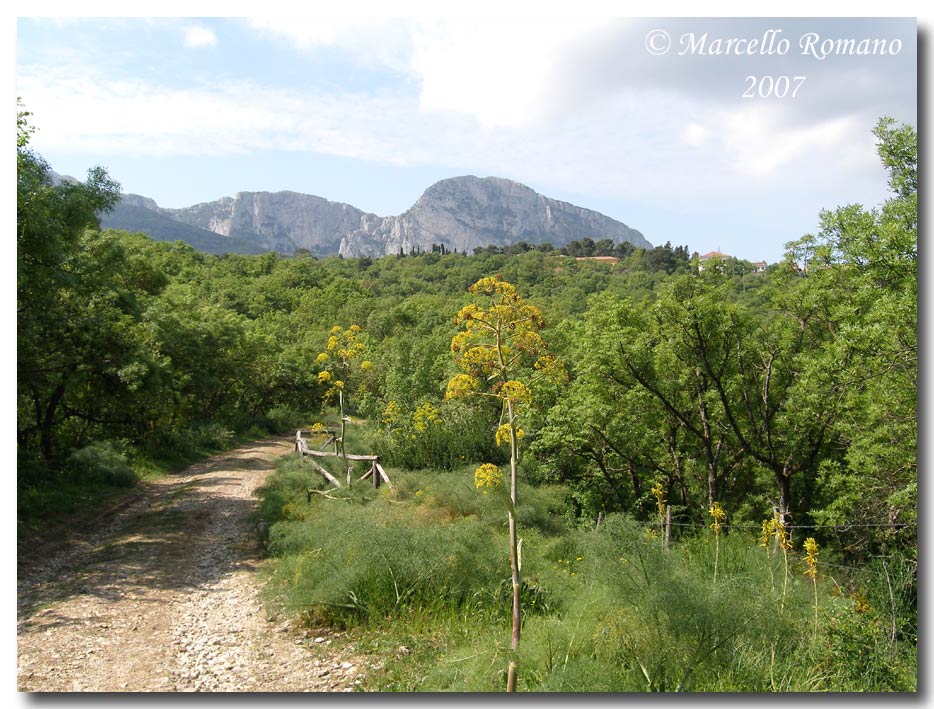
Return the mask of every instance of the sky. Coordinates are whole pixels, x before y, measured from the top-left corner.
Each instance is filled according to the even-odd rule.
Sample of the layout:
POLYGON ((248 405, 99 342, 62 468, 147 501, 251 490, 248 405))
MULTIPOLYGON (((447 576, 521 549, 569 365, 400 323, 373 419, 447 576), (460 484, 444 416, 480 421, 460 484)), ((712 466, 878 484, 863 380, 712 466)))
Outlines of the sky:
POLYGON ((699 253, 717 250, 754 261, 779 261, 786 242, 817 231, 820 210, 846 204, 879 205, 886 197, 886 176, 877 157, 872 129, 882 115, 917 126, 917 28, 915 18, 632 18, 590 12, 564 16, 531 12, 481 17, 417 15, 389 17, 23 17, 16 19, 15 88, 37 129, 31 145, 60 173, 82 178, 90 167, 102 164, 126 192, 152 197, 162 207, 183 207, 246 191, 293 190, 347 203, 382 216, 403 213, 434 181, 458 175, 498 176, 520 181, 544 195, 602 212, 640 231, 653 244, 685 245, 699 253))

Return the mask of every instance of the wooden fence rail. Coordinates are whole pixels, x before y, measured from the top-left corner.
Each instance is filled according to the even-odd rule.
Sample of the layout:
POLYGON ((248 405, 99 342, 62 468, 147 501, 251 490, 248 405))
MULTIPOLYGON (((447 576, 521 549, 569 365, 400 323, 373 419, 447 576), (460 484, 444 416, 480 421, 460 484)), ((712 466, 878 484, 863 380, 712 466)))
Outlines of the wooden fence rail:
POLYGON ((341 482, 314 459, 316 458, 339 458, 349 461, 370 463, 368 470, 359 480, 371 479, 374 487, 378 488, 383 481, 391 488, 392 484, 381 464, 381 458, 377 455, 365 455, 342 453, 337 451, 335 430, 327 429, 304 430, 298 429, 296 433, 296 451, 300 453, 304 459, 309 459, 309 463, 327 480, 336 487, 341 487, 341 482), (327 435, 328 438, 322 447, 323 448, 335 442, 335 451, 315 450, 310 448, 303 434, 314 435, 327 435))

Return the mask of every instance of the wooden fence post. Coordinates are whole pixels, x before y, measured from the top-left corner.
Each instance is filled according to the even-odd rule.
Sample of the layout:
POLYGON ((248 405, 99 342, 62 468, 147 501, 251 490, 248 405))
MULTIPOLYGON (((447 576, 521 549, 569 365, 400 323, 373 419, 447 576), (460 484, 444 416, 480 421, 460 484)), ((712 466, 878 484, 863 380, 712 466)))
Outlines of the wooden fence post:
POLYGON ((666 504, 665 513, 664 542, 664 549, 666 552, 669 550, 669 546, 671 526, 671 506, 666 504))

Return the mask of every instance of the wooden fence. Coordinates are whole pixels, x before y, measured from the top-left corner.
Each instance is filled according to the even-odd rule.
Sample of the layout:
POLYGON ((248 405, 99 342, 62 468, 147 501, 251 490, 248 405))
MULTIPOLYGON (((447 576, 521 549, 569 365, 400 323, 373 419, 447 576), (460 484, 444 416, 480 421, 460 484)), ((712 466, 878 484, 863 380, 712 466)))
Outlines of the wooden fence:
MULTIPOLYGON (((341 482, 324 467, 314 459, 319 458, 339 458, 346 461, 370 463, 368 470, 359 480, 371 479, 373 486, 377 489, 383 481, 391 488, 392 484, 388 476, 380 463, 381 459, 379 455, 359 455, 339 452, 337 446, 339 432, 333 429, 324 429, 304 430, 298 429, 296 433, 295 449, 326 479, 336 487, 341 487, 341 482), (325 442, 317 449, 312 449, 303 434, 310 436, 327 436, 325 442), (333 444, 334 450, 323 450, 333 444)), ((351 483, 352 470, 348 465, 347 485, 351 483)))

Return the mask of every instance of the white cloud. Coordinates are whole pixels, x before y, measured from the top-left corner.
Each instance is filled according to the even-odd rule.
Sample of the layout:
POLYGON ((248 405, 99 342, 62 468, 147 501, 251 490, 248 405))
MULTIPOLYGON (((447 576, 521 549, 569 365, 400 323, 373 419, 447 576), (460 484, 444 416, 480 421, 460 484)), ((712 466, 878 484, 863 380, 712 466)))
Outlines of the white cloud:
POLYGON ((686 125, 683 130, 681 135, 681 139, 684 144, 694 148, 703 146, 707 141, 712 131, 706 126, 695 122, 691 122, 686 125))
POLYGON ((309 49, 318 45, 333 46, 352 37, 358 24, 353 18, 336 18, 276 17, 274 18, 251 18, 248 22, 252 27, 285 37, 301 49, 309 49))
POLYGON ((217 36, 211 29, 200 26, 191 26, 185 32, 184 41, 184 45, 189 48, 213 47, 218 45, 218 41, 217 36))
POLYGON ((388 69, 398 73, 407 73, 409 69, 408 57, 411 52, 410 27, 411 21, 398 18, 346 17, 274 17, 270 18, 251 18, 247 21, 250 27, 269 37, 282 38, 299 50, 312 51, 324 48, 343 50, 348 61, 370 68, 388 69))
POLYGON ((795 125, 783 119, 784 113, 773 106, 766 107, 762 105, 729 113, 720 113, 715 119, 723 126, 721 143, 732 164, 732 168, 737 173, 759 179, 773 178, 781 174, 783 170, 803 160, 810 162, 817 158, 828 165, 839 167, 854 154, 867 147, 864 137, 865 127, 855 116, 851 116, 795 125))
POLYGON ((398 18, 258 18, 248 21, 253 28, 285 39, 301 50, 311 51, 328 48, 344 51, 350 61, 373 67, 383 67, 409 76, 420 83, 420 106, 423 110, 464 114, 489 127, 526 126, 552 117, 562 63, 568 52, 606 25, 606 18, 570 17, 552 18, 537 16, 534 20, 527 17, 402 19, 398 18))
POLYGON ((553 21, 507 18, 501 21, 461 20, 424 21, 415 29, 412 69, 421 82, 420 106, 425 110, 451 111, 474 117, 484 126, 528 126, 550 117, 550 100, 554 91, 554 79, 563 57, 581 36, 594 29, 600 23, 584 20, 553 21))

